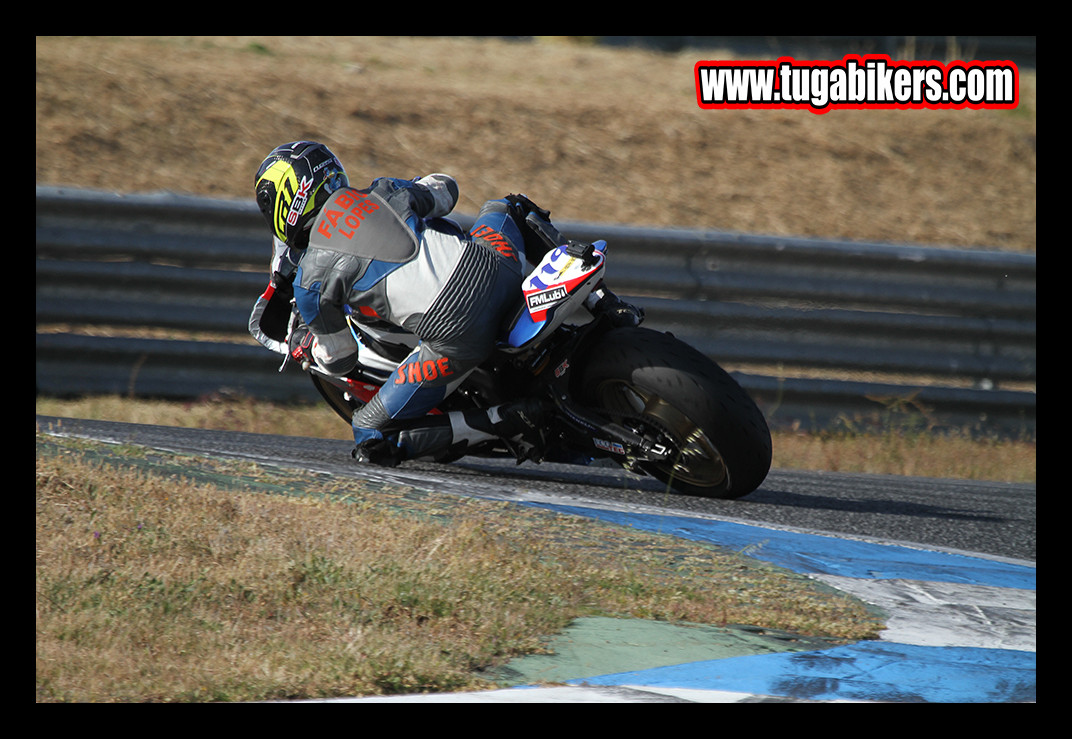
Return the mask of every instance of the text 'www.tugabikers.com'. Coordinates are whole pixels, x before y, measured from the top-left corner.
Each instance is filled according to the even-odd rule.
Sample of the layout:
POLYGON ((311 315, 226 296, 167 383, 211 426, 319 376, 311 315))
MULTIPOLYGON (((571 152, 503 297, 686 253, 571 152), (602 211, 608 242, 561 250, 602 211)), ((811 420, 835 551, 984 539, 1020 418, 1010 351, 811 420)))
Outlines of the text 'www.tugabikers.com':
POLYGON ((820 114, 836 108, 1014 108, 1019 103, 1019 69, 1010 61, 961 62, 942 63, 935 61, 893 61, 886 55, 848 56, 839 61, 798 61, 785 56, 773 61, 697 61, 694 68, 698 105, 706 109, 743 108, 806 108, 820 114))

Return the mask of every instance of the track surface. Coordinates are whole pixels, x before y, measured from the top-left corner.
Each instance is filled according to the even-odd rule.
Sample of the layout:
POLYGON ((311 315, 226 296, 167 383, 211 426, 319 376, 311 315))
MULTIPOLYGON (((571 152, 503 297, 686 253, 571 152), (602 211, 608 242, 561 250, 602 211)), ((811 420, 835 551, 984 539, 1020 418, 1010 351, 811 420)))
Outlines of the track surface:
POLYGON ((672 513, 721 517, 773 526, 827 532, 854 538, 871 538, 1029 561, 1036 560, 1036 485, 887 476, 773 470, 760 489, 739 501, 708 500, 668 494, 657 481, 610 468, 536 465, 481 460, 444 465, 410 463, 391 471, 354 465, 350 457, 350 443, 307 438, 37 417, 38 428, 107 441, 126 442, 181 452, 250 459, 270 464, 409 483, 489 497, 552 501, 567 505, 587 500, 638 508, 660 508, 672 513))

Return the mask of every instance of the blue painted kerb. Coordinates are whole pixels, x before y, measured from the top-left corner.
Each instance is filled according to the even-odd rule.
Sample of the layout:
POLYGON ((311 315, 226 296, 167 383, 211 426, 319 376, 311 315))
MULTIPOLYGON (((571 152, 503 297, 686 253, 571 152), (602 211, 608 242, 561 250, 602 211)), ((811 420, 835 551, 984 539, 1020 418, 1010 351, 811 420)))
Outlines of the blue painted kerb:
POLYGON ((832 575, 863 579, 905 579, 936 582, 949 582, 1034 590, 1036 585, 1036 571, 1034 567, 983 559, 967 555, 930 551, 903 546, 842 539, 837 537, 778 530, 723 521, 546 504, 530 504, 543 508, 606 521, 642 530, 711 544, 746 553, 749 557, 771 563, 799 573, 832 575))

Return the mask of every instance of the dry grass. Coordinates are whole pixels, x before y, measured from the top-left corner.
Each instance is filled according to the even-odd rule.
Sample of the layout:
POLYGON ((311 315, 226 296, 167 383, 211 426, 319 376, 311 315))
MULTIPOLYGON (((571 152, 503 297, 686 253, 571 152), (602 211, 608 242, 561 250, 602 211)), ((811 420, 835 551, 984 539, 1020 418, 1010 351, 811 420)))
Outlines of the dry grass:
POLYGON ((129 192, 165 190, 250 199, 254 170, 268 151, 283 142, 309 136, 329 144, 358 183, 383 175, 413 177, 435 171, 453 173, 461 184, 460 212, 475 213, 485 199, 523 190, 561 220, 714 229, 758 233, 1036 251, 1036 127, 1033 71, 1021 74, 1022 104, 1016 111, 838 111, 822 116, 803 111, 707 111, 697 107, 693 71, 696 61, 726 50, 696 50, 670 54, 549 40, 528 44, 467 37, 40 37, 36 38, 36 182, 129 192))
POLYGON ((797 469, 948 478, 1034 484, 1036 480, 1036 442, 1016 439, 978 438, 957 434, 936 435, 920 431, 893 431, 877 434, 862 434, 850 432, 831 432, 808 434, 783 432, 774 434, 776 466, 797 469))
POLYGON ((269 472, 248 464, 154 458, 142 449, 117 450, 38 437, 36 528, 37 701, 42 702, 238 701, 490 688, 479 673, 514 656, 543 651, 543 640, 580 615, 608 615, 713 624, 742 623, 848 640, 872 637, 881 624, 859 602, 790 573, 717 549, 586 520, 495 503, 355 482, 269 472))

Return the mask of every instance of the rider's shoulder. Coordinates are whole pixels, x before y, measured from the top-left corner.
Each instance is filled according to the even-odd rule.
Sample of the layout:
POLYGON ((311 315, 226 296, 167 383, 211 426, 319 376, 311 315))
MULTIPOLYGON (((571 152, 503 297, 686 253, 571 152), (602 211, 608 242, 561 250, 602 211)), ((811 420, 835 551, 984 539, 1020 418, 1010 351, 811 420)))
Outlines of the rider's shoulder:
POLYGON ((402 190, 413 190, 416 186, 416 182, 412 180, 408 180, 394 177, 380 177, 373 180, 367 189, 362 190, 362 192, 370 193, 374 192, 381 195, 387 195, 402 190))

